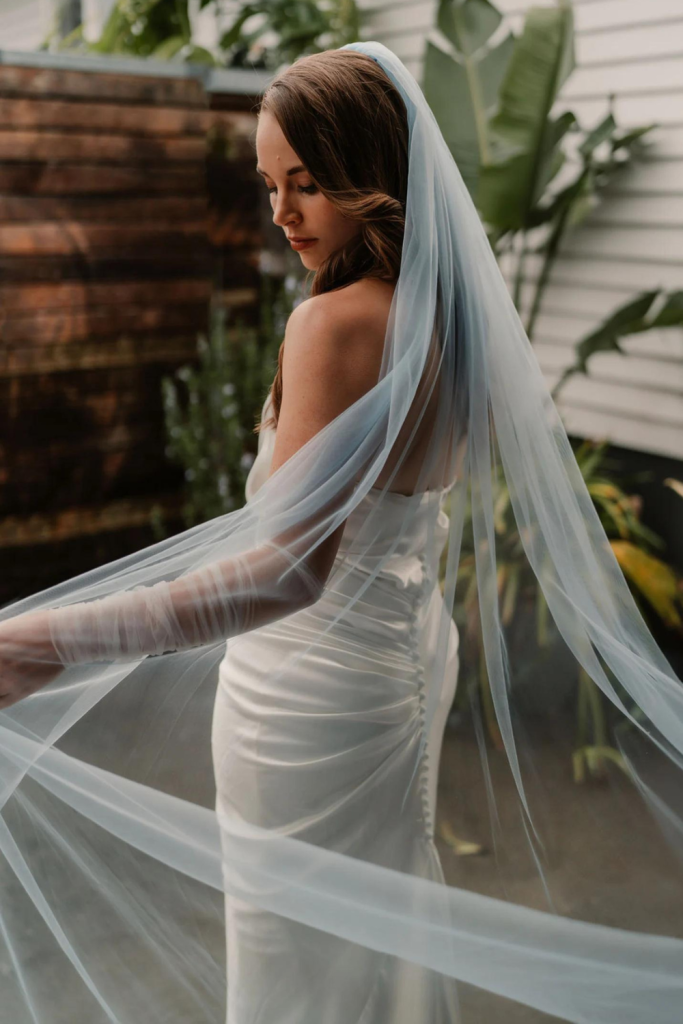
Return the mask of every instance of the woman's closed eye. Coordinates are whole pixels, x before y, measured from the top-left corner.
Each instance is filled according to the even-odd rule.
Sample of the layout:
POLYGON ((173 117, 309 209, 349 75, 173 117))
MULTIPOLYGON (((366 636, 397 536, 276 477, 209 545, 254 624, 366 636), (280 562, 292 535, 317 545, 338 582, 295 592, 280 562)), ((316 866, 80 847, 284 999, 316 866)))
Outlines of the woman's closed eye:
MULTIPOLYGON (((317 192, 317 188, 314 184, 309 186, 299 186, 298 189, 301 192, 307 194, 313 194, 317 192)), ((269 187, 267 191, 271 194, 277 191, 277 187, 269 187)))

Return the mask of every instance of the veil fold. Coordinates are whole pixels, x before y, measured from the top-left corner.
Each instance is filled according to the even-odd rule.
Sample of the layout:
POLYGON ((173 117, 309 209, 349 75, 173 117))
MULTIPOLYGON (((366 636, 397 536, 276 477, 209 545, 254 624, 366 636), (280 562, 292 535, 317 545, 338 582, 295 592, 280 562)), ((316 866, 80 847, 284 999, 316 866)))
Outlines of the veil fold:
MULTIPOLYGON (((47 622, 62 666, 51 682, 0 712, 0 1018, 14 1024, 220 1022, 225 1013, 225 899, 296 922, 310 964, 297 1021, 325 1018, 326 987, 343 975, 349 987, 344 1024, 370 1024, 362 1010, 378 975, 395 978, 402 999, 371 1024, 417 1024, 414 1007, 432 1007, 424 1023, 564 1020, 600 1024, 678 1024, 683 1004, 683 688, 640 614, 604 531, 543 376, 464 182, 420 88, 398 58, 378 41, 346 45, 378 62, 405 102, 409 128, 409 176, 400 274, 391 307, 377 384, 261 483, 243 507, 1 609, 0 657, 42 661, 29 642, 33 625, 47 622), (234 811, 243 795, 235 767, 235 804, 217 798, 212 749, 217 682, 224 657, 256 659, 258 630, 266 626, 298 642, 268 683, 263 712, 282 719, 281 768, 298 814, 287 819, 263 780, 257 798, 272 816, 264 823, 234 811), (393 693, 378 668, 350 723, 325 704, 324 663, 341 639, 360 648, 367 596, 385 587, 387 616, 417 615, 427 582, 434 587, 428 657, 414 678, 397 644, 393 693), (538 652, 523 620, 510 633, 500 593, 510 543, 551 614, 552 647, 538 652), (466 544, 472 548, 485 679, 462 642, 455 651, 456 596, 466 544), (405 427, 412 416, 429 418, 430 446, 412 496, 378 483, 383 471, 398 472, 411 450, 405 427), (396 842, 433 803, 424 781, 439 770, 439 813, 417 847, 396 842), (344 521, 347 525, 330 578, 322 581, 315 571, 315 550, 344 521), (306 720, 328 731, 337 746, 310 756, 297 731, 306 720), (440 821, 483 848, 477 856, 458 856, 435 828, 440 821), (578 741, 587 765, 602 761, 602 771, 582 785, 570 776, 578 741), (459 711, 439 761, 437 739, 455 687, 459 711), (328 804, 306 804, 308 786, 329 771, 328 804), (426 395, 419 386, 434 356, 439 373, 426 395), (417 563, 406 556, 408 539, 419 536, 425 544, 417 563), (324 669, 308 690, 307 671, 317 658, 324 669), (408 1004, 430 986, 440 997, 408 1004)), ((256 717, 243 749, 263 751, 261 719, 256 717)), ((233 1022, 288 1020, 235 1014, 233 1022)), ((230 779, 230 750, 222 768, 230 779)))

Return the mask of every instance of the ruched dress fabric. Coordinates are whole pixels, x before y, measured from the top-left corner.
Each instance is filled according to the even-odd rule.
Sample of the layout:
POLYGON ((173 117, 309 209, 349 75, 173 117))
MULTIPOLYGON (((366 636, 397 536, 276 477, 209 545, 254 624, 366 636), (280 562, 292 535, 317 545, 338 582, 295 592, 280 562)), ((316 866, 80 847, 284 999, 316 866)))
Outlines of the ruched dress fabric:
MULTIPOLYGON (((219 812, 358 858, 441 882, 445 881, 434 838, 438 770, 445 722, 454 699, 458 671, 458 631, 451 620, 447 669, 439 681, 442 691, 421 761, 415 764, 422 732, 430 656, 443 600, 438 582, 439 559, 447 537, 448 519, 441 505, 448 489, 388 497, 373 545, 354 560, 354 533, 379 491, 373 487, 347 519, 337 557, 322 597, 313 605, 228 642, 220 668, 212 731, 212 748, 219 812), (409 505, 418 505, 410 526, 384 567, 341 621, 333 620, 396 537, 409 505), (345 581, 337 565, 346 552, 354 565, 345 581)), ((227 1024, 443 1024, 458 1020, 455 979, 296 922, 226 893, 227 1024)), ((276 430, 268 426, 259 433, 258 453, 247 478, 246 497, 248 502, 268 476, 276 430)))

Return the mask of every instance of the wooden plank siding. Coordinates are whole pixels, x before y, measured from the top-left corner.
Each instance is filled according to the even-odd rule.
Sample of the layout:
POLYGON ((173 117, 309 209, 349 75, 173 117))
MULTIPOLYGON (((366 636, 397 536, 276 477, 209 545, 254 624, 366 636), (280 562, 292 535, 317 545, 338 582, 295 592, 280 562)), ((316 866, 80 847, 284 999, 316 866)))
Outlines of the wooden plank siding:
MULTIPOLYGON (((657 122, 649 155, 616 179, 588 221, 568 239, 553 270, 535 332, 534 345, 546 379, 551 387, 572 358, 572 344, 595 327, 608 313, 638 291, 657 287, 680 289, 683 285, 683 2, 675 0, 574 0, 577 68, 567 82, 552 114, 571 108, 585 127, 593 127, 607 111, 607 94, 615 93, 614 113, 620 127, 657 122)), ((592 361, 590 379, 578 377, 568 382, 558 402, 567 429, 577 436, 606 436, 615 445, 683 460, 683 330, 668 330, 626 340, 623 346, 634 358, 605 353, 592 361)), ((425 42, 433 28, 437 9, 435 0, 358 0, 364 19, 362 38, 379 40, 392 49, 421 82, 425 42)), ((519 33, 530 0, 498 0, 496 6, 507 16, 504 25, 519 33)), ((526 314, 541 261, 531 256, 527 263, 521 313, 526 314)), ((553 185, 559 189, 572 175, 571 161, 553 185)), ((552 0, 534 0, 534 5, 552 6, 552 0)), ((509 267, 502 267, 510 284, 509 267)))
POLYGON ((249 321, 257 317, 259 262, 264 235, 252 140, 261 76, 235 75, 236 89, 230 92, 231 74, 224 72, 212 89, 181 65, 155 76, 146 61, 125 61, 124 71, 99 59, 92 66, 53 55, 0 55, 0 559, 0 604, 151 543, 150 509, 161 504, 172 530, 184 528, 179 516, 183 474, 166 459, 160 377, 196 358, 197 335, 207 329, 210 298, 217 291, 249 321), (228 164, 215 161, 206 142, 209 131, 229 136, 233 160, 228 164))

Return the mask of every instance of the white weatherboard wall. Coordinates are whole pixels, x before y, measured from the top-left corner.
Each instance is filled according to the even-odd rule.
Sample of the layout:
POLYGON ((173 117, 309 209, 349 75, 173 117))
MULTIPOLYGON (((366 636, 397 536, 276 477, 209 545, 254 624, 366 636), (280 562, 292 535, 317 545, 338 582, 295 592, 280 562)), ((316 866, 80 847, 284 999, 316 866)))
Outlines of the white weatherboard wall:
POLYGON ((55 4, 55 0, 0 0, 0 49, 11 50, 36 50, 41 46, 53 23, 55 4))
MULTIPOLYGON (((646 160, 639 160, 612 184, 588 219, 564 244, 551 276, 534 333, 534 348, 550 387, 572 360, 572 345, 617 307, 643 289, 683 289, 683 0, 574 0, 576 69, 566 82, 553 114, 571 108, 583 127, 590 128, 606 114, 608 93, 615 93, 614 115, 620 127, 659 123, 649 135, 652 144, 646 160)), ((579 436, 606 437, 616 445, 683 459, 683 330, 654 331, 623 341, 626 357, 611 352, 592 358, 589 378, 579 375, 568 381, 557 401, 568 431, 579 436)), ((434 0, 359 0, 364 16, 363 38, 379 40, 394 50, 420 82, 425 41, 433 28, 437 6, 434 0)), ((506 17, 504 24, 519 34, 530 1, 500 0, 495 4, 506 17)), ((532 282, 539 269, 539 257, 527 258, 526 275, 532 282)), ((562 186, 572 174, 572 165, 559 175, 553 188, 562 186)), ((528 283, 523 293, 523 316, 532 295, 528 283)), ((534 0, 534 6, 553 6, 552 0, 534 0)))

